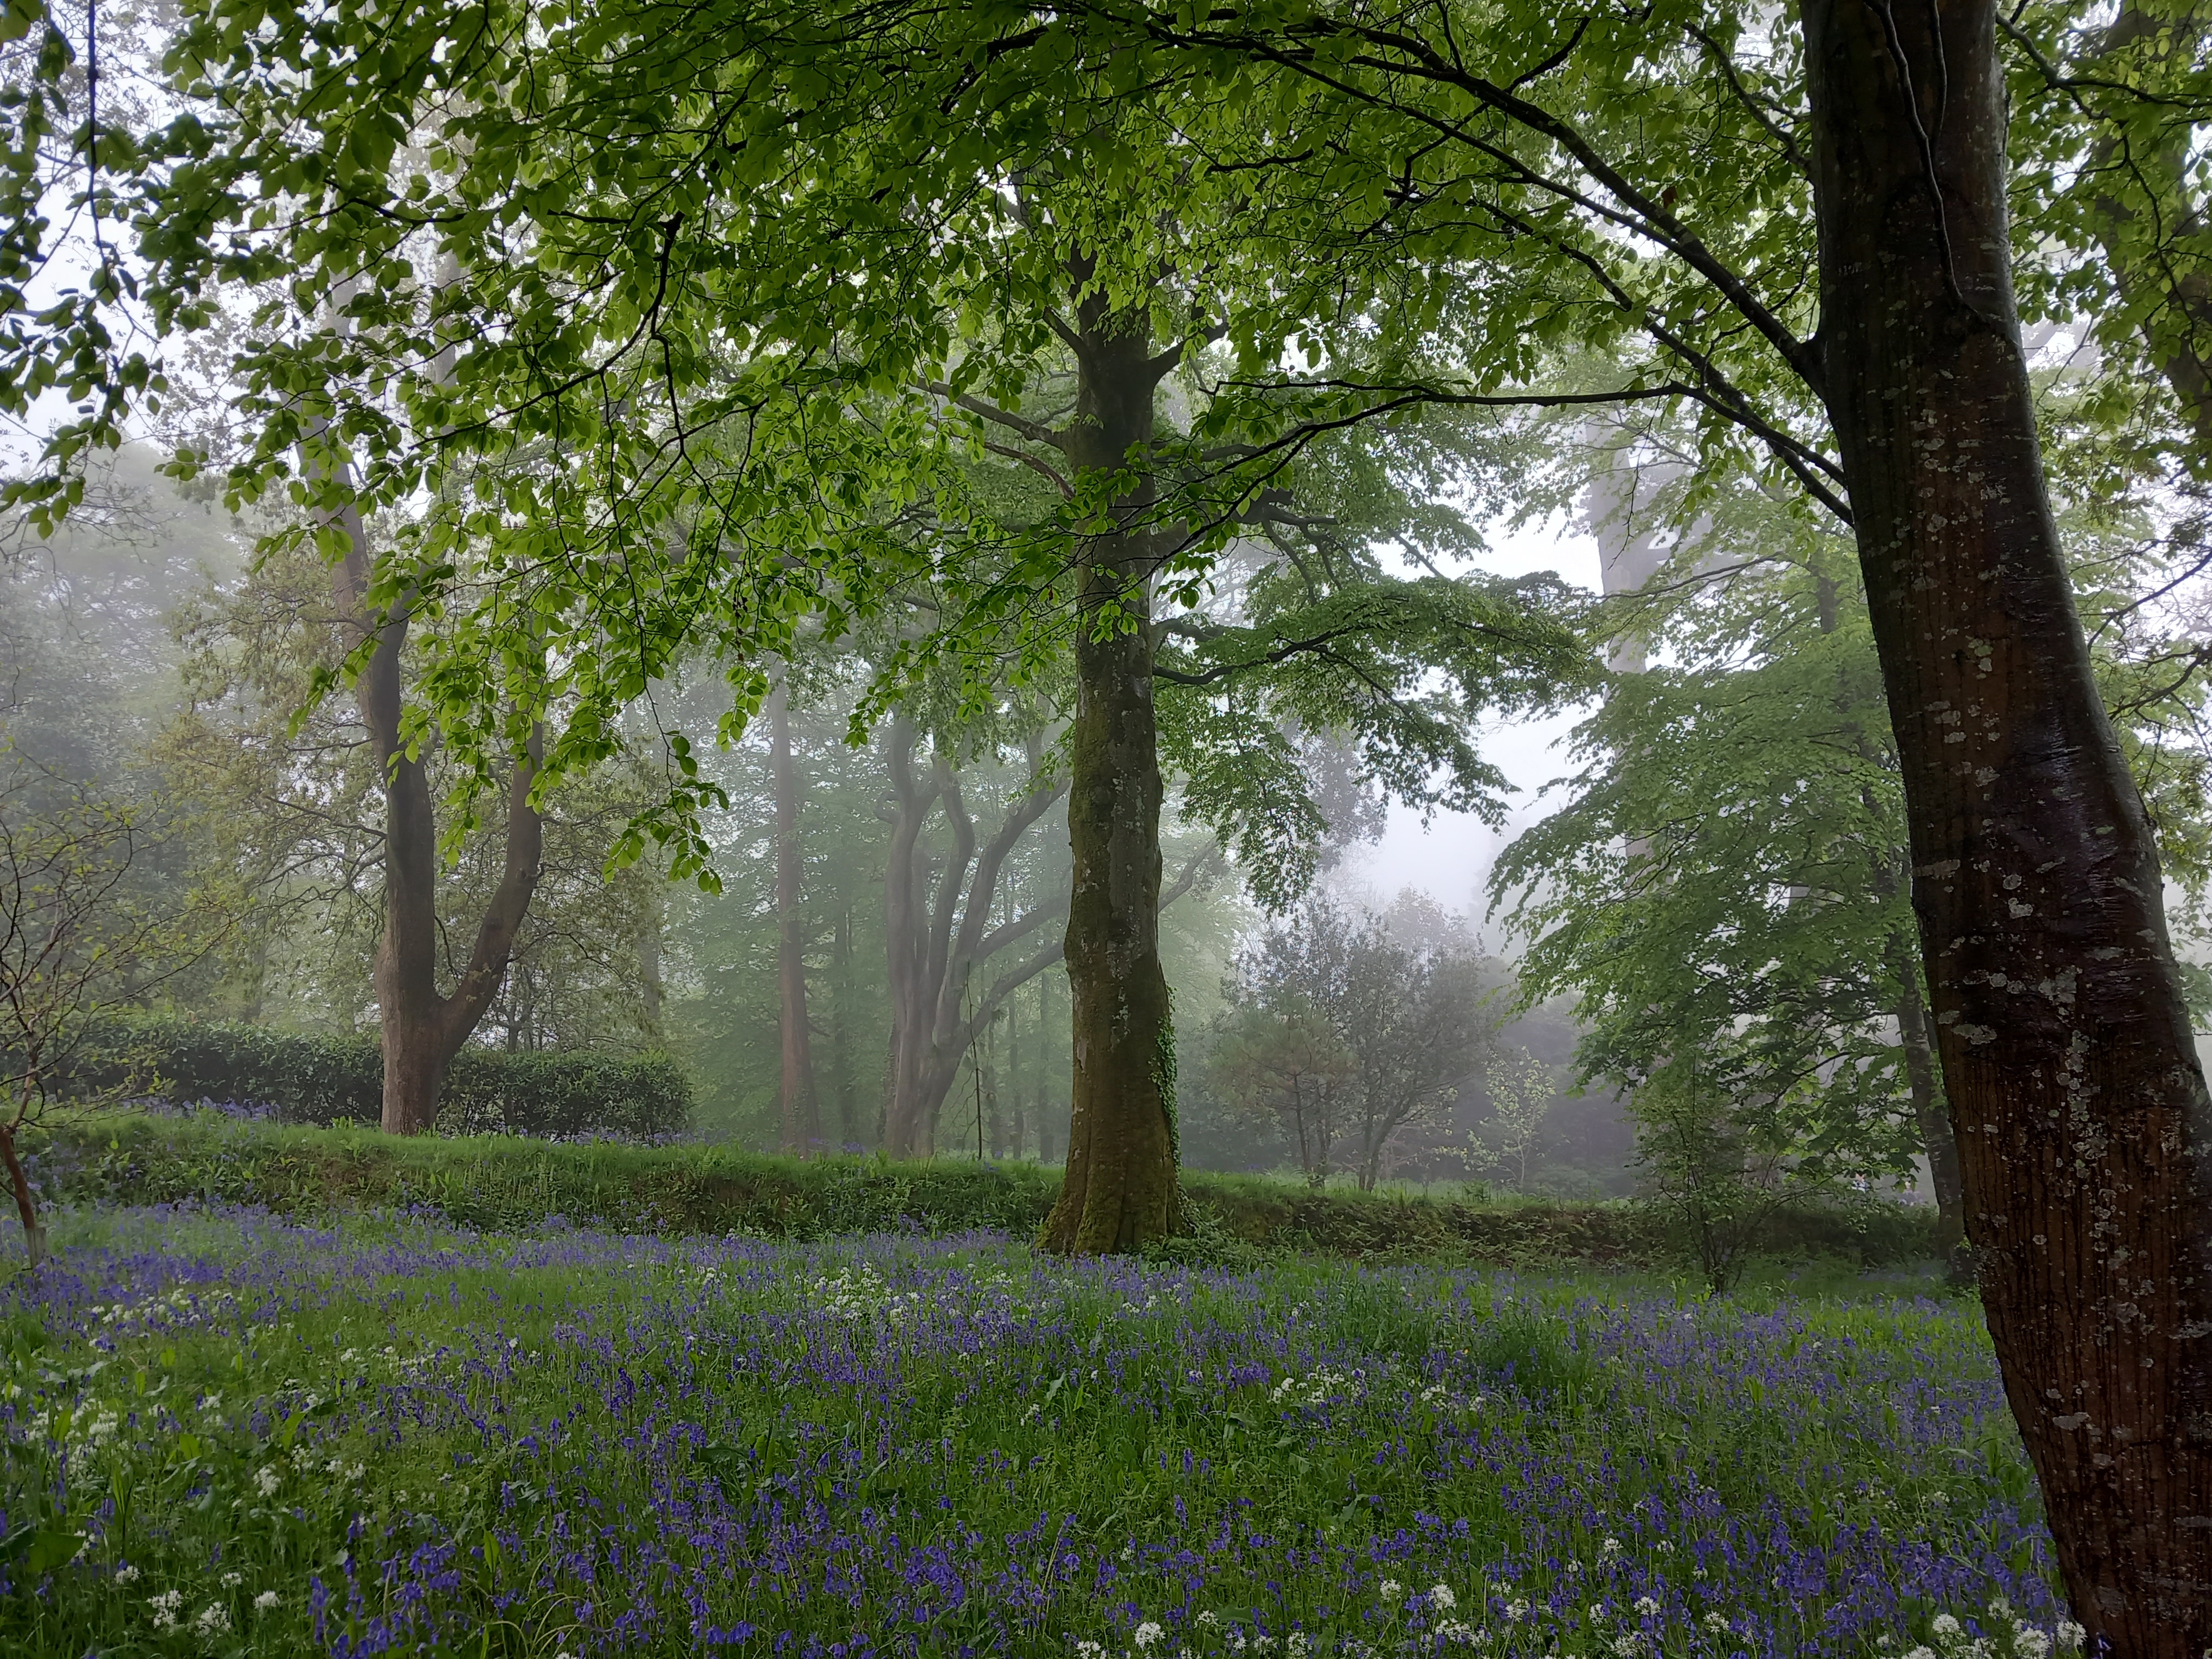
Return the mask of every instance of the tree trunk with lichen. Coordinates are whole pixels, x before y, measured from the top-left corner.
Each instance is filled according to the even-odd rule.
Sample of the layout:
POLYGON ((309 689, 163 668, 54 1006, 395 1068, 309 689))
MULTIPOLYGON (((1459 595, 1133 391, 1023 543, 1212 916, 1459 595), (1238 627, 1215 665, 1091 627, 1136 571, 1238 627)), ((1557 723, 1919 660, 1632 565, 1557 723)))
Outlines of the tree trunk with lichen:
MULTIPOLYGON (((1132 1251, 1173 1232, 1179 1208, 1171 1001, 1158 953, 1161 781, 1157 743, 1148 593, 1158 532, 1146 524, 1154 493, 1141 459, 1109 507, 1109 528, 1088 538, 1079 555, 1077 708, 1068 744, 1073 885, 1065 946, 1073 1002, 1073 1102, 1063 1188, 1040 1237, 1043 1248, 1077 1255, 1132 1251)), ((1079 302, 1078 409, 1066 447, 1081 477, 1121 473, 1153 435, 1153 398, 1164 364, 1151 356, 1144 313, 1116 313, 1096 293, 1079 302)))
POLYGON ((2077 1617, 2116 1659, 2197 1659, 2212 1638, 2212 1115, 2163 915, 2160 864, 2146 814, 2097 691, 2045 487, 2011 286, 2006 206, 2005 95, 1990 0, 1912 9, 1855 0, 1808 0, 1804 17, 1820 256, 1825 399, 1838 436, 1902 768, 1932 1024, 1960 1160, 1966 1227, 2008 1396, 2039 1479, 2061 1573, 2077 1617))

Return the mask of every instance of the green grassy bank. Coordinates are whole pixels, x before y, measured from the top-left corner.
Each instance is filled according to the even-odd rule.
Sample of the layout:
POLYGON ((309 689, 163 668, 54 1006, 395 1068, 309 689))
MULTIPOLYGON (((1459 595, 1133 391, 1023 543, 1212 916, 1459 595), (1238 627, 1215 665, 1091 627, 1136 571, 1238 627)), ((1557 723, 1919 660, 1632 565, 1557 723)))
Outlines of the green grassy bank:
MULTIPOLYGON (((1027 1238, 1042 1223, 1059 1188, 1058 1170, 954 1159, 902 1164, 871 1158, 785 1158, 720 1146, 565 1145, 501 1136, 395 1139, 367 1129, 283 1127, 106 1112, 58 1118, 32 1139, 37 1180, 52 1201, 131 1205, 192 1200, 259 1206, 292 1218, 360 1209, 427 1207, 452 1223, 488 1230, 534 1231, 555 1215, 580 1224, 671 1235, 734 1233, 802 1241, 848 1233, 997 1230, 1027 1238)), ((1484 1204, 1334 1189, 1317 1193, 1287 1181, 1188 1171, 1183 1179, 1199 1252, 1443 1258, 1507 1265, 1652 1266, 1673 1258, 1662 1222, 1638 1206, 1504 1201, 1484 1204)), ((1778 1255, 1838 1257, 1875 1267, 1933 1256, 1933 1218, 1926 1212, 1875 1204, 1856 1212, 1801 1212, 1778 1219, 1766 1247, 1778 1255)))

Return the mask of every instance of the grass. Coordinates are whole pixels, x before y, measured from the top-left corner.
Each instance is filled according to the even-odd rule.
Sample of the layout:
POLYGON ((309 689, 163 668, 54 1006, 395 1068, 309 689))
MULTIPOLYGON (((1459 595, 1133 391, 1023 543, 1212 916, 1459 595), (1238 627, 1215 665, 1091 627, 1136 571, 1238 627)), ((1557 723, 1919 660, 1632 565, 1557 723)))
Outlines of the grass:
MULTIPOLYGON (((871 1158, 781 1158, 722 1146, 563 1145, 507 1137, 392 1138, 362 1128, 311 1129, 117 1113, 59 1117, 36 1151, 41 1182, 58 1197, 103 1203, 229 1202, 307 1218, 363 1207, 427 1207, 450 1222, 486 1229, 534 1229, 552 1215, 581 1224, 642 1231, 806 1239, 874 1231, 941 1232, 983 1228, 1033 1237, 1058 1192, 1059 1170, 1024 1163, 986 1164, 957 1158, 902 1164, 871 1158)), ((1474 1260, 1504 1266, 1659 1267, 1674 1257, 1662 1224, 1635 1205, 1505 1200, 1473 1203, 1334 1188, 1320 1192, 1278 1178, 1185 1172, 1194 1237, 1177 1247, 1186 1260, 1237 1263, 1261 1254, 1474 1260)), ((1935 1253, 1930 1214, 1877 1203, 1852 1212, 1798 1212, 1776 1218, 1768 1249, 1794 1259, 1826 1256, 1861 1267, 1911 1262, 1935 1253)))
POLYGON ((2045 1533, 1974 1307, 1893 1274, 1812 1297, 1775 1280, 1733 1304, 1685 1301, 1648 1277, 1587 1273, 1529 1278, 1430 1265, 1280 1260, 1237 1273, 1165 1263, 1056 1261, 989 1234, 776 1242, 545 1229, 500 1235, 386 1212, 325 1226, 195 1207, 75 1210, 59 1218, 58 1261, 0 1292, 7 1368, 0 1392, 0 1646, 11 1655, 1189 1655, 1869 1656, 1929 1644, 1947 1655, 2039 1658, 2061 1639, 2045 1533))

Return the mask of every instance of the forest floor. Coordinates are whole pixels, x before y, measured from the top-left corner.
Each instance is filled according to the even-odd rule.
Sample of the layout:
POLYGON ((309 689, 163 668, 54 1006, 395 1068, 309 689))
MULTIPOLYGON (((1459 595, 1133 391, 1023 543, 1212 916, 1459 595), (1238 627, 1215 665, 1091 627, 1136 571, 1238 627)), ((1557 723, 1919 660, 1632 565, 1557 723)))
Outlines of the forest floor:
POLYGON ((387 1211, 318 1226, 216 1208, 76 1208, 58 1219, 56 1261, 1 1286, 0 1645, 12 1655, 687 1654, 1110 1656, 1469 1654, 1630 1656, 2042 1656, 2066 1644, 2031 1477, 2002 1401, 1977 1306, 1901 1275, 1692 1302, 1636 1276, 1508 1276, 1432 1266, 1279 1261, 1245 1272, 1041 1258, 1000 1235, 854 1237, 799 1243, 588 1231, 481 1232, 387 1211))

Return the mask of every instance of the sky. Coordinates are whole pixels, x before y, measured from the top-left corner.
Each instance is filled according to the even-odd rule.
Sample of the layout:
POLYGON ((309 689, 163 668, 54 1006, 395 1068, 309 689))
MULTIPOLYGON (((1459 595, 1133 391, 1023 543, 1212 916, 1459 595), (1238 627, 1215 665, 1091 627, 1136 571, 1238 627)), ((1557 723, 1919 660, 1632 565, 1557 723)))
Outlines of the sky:
MULTIPOLYGON (((1559 797, 1538 800, 1542 786, 1570 769, 1564 742, 1582 715, 1571 712, 1540 721, 1489 723, 1483 732, 1483 753, 1515 786, 1510 821, 1503 831, 1493 831, 1473 816, 1438 812, 1424 826, 1418 813, 1395 806, 1381 840, 1346 855, 1346 884, 1361 887, 1386 900, 1407 886, 1424 890, 1446 908, 1471 915, 1492 949, 1502 944, 1496 926, 1482 921, 1488 903, 1483 888, 1498 850, 1522 829, 1559 805, 1559 797)), ((1594 538, 1561 517, 1518 532, 1491 532, 1489 550, 1477 563, 1494 574, 1513 576, 1547 569, 1595 593, 1600 587, 1600 555, 1594 538)))

